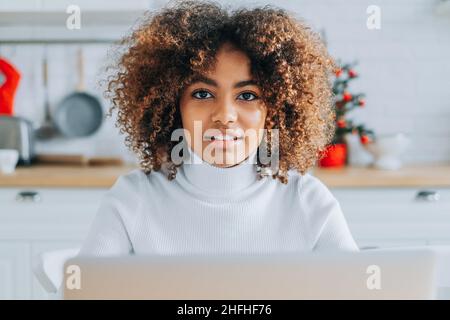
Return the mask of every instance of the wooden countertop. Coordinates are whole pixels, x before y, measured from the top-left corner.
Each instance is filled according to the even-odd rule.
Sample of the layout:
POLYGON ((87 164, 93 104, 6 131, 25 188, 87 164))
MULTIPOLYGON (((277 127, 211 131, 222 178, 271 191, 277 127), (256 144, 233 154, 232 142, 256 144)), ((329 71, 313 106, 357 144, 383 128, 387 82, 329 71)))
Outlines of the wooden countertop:
POLYGON ((110 188, 119 176, 138 167, 130 165, 112 166, 90 166, 37 164, 27 167, 23 166, 17 167, 15 172, 10 175, 2 175, 0 172, 0 187, 81 187, 104 188, 110 188))
MULTIPOLYGON (((450 164, 441 164, 439 165, 423 165, 407 166, 397 171, 386 171, 369 168, 348 167, 337 169, 314 168, 309 171, 329 187, 450 187, 450 164)), ((88 166, 37 164, 29 167, 18 167, 12 175, 4 175, 0 173, 0 187, 75 187, 110 188, 119 176, 138 167, 134 165, 114 166, 88 166)))
POLYGON ((371 168, 345 167, 340 169, 318 168, 313 168, 310 172, 320 179, 329 187, 421 187, 450 187, 450 163, 448 164, 426 165, 406 165, 402 168, 394 171, 371 168))

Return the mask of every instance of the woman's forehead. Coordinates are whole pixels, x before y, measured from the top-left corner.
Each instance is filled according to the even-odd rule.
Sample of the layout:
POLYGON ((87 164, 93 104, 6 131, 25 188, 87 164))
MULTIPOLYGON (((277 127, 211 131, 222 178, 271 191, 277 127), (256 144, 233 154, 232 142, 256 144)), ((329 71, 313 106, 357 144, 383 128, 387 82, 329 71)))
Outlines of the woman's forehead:
POLYGON ((244 77, 241 79, 237 77, 236 78, 222 79, 215 74, 209 75, 200 74, 196 74, 192 79, 190 83, 193 84, 197 83, 201 83, 209 85, 215 87, 220 87, 222 82, 226 81, 230 82, 233 86, 234 88, 238 88, 251 85, 258 86, 257 82, 252 76, 244 77), (232 80, 237 80, 233 82, 232 80))

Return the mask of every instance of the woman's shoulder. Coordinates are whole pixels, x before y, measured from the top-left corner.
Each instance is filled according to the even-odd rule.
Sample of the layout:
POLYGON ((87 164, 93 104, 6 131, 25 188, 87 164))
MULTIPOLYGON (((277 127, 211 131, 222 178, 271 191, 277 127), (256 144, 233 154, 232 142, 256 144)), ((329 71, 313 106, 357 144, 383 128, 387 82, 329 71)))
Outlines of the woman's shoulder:
POLYGON ((312 196, 333 198, 334 197, 329 189, 324 182, 310 172, 307 172, 303 174, 296 172, 292 175, 295 177, 298 187, 298 191, 305 197, 309 197, 312 196))
POLYGON ((298 197, 305 214, 315 217, 314 220, 318 221, 322 221, 326 220, 329 214, 335 211, 336 207, 339 207, 339 203, 325 183, 311 173, 307 171, 305 174, 295 173, 296 178, 298 197))
POLYGON ((147 178, 147 174, 141 169, 139 168, 135 168, 119 176, 115 182, 113 186, 113 188, 119 188, 126 187, 137 188, 141 185, 143 180, 147 178))
POLYGON ((148 197, 156 188, 152 187, 154 181, 160 173, 156 172, 146 173, 142 168, 135 168, 119 176, 109 190, 106 192, 104 201, 112 204, 123 209, 124 212, 137 212, 139 207, 146 201, 150 201, 152 197, 148 197))
POLYGON ((308 230, 317 237, 321 234, 328 222, 328 231, 336 232, 336 234, 340 234, 345 231, 346 228, 344 216, 339 202, 327 185, 312 173, 308 172, 302 175, 299 175, 299 188, 298 188, 300 204, 304 218, 308 225, 308 230))
POLYGON ((312 193, 316 194, 318 193, 322 194, 331 195, 331 193, 327 186, 320 179, 315 176, 309 170, 303 174, 296 170, 292 169, 288 171, 289 183, 295 185, 296 189, 301 193, 312 193))
POLYGON ((164 169, 157 171, 151 171, 150 173, 146 173, 142 168, 136 168, 131 170, 126 173, 119 176, 116 181, 112 188, 121 191, 125 189, 132 190, 137 193, 142 192, 147 192, 152 185, 156 186, 163 182, 160 180, 167 180, 167 174, 164 169))
POLYGON ((132 203, 134 199, 138 200, 141 189, 142 191, 143 182, 146 176, 146 174, 140 169, 133 169, 123 174, 119 175, 113 184, 105 194, 105 198, 110 199, 107 201, 118 201, 124 203, 132 203))

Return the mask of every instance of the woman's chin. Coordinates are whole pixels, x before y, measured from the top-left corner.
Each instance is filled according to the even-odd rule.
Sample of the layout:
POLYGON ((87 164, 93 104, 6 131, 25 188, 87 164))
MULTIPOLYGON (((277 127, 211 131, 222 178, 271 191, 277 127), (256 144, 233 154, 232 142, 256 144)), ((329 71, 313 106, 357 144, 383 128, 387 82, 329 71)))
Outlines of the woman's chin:
POLYGON ((223 168, 235 166, 241 162, 246 158, 245 154, 237 154, 233 150, 223 149, 216 149, 215 152, 214 156, 210 158, 208 162, 218 167, 223 167, 223 168))

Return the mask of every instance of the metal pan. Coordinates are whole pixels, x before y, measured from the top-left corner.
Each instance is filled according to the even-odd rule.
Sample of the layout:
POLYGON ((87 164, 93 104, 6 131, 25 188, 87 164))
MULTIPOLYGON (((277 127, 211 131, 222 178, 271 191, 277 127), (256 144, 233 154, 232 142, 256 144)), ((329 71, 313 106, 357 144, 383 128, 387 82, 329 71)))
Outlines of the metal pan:
POLYGON ((103 120, 103 109, 99 100, 94 96, 86 92, 85 93, 84 76, 84 60, 81 47, 78 51, 78 61, 77 66, 79 79, 78 80, 77 91, 65 97, 57 106, 54 116, 54 121, 59 131, 66 137, 83 137, 91 135, 99 129, 103 120))

